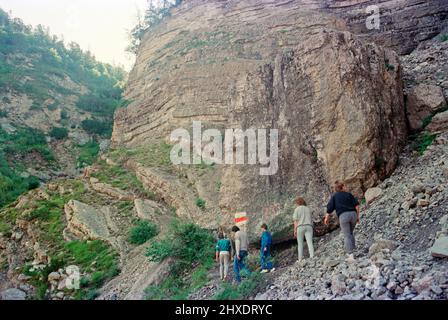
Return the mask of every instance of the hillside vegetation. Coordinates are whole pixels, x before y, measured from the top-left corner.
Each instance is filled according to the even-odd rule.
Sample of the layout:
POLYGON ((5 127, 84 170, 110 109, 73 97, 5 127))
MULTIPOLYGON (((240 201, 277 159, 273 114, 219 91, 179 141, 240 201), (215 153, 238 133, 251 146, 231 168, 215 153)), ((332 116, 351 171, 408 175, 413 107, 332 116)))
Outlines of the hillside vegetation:
POLYGON ((110 138, 114 111, 123 104, 122 95, 126 74, 121 68, 99 62, 91 53, 82 51, 79 45, 75 43, 64 44, 64 40, 50 34, 50 30, 40 25, 33 28, 0 9, 0 193, 0 208, 16 199, 23 192, 38 186, 42 177, 56 175, 60 172, 73 176, 74 170, 69 168, 81 168, 91 163, 100 150, 98 141, 110 138), (38 177, 33 176, 30 167, 43 175, 38 177))

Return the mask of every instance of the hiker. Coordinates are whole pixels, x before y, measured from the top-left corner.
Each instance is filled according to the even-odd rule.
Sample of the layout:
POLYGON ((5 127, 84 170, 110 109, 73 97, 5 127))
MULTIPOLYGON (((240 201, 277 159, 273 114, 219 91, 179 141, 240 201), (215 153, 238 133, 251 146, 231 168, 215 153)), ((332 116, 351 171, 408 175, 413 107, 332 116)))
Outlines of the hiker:
POLYGON ((294 226, 294 236, 297 240, 298 244, 298 261, 300 262, 303 258, 303 250, 304 240, 306 239, 309 254, 311 259, 314 257, 313 236, 313 225, 312 214, 310 209, 303 198, 299 197, 295 200, 297 207, 294 212, 293 216, 294 226))
POLYGON ((247 234, 244 230, 240 230, 237 226, 232 227, 232 232, 234 233, 235 247, 234 263, 233 266, 236 280, 239 284, 241 281, 241 277, 240 272, 245 271, 248 275, 251 273, 244 263, 245 258, 248 256, 248 238, 247 234))
POLYGON ((265 273, 270 271, 273 272, 275 271, 275 268, 273 268, 273 264, 270 260, 271 255, 270 253, 272 242, 272 236, 270 232, 268 231, 268 227, 266 224, 262 224, 261 229, 261 240, 260 257, 261 269, 261 273, 265 273))
POLYGON ((226 238, 225 234, 221 231, 218 236, 218 241, 216 247, 216 260, 219 264, 220 278, 222 281, 226 281, 227 279, 228 272, 230 259, 231 249, 231 244, 230 240, 226 238))
POLYGON ((327 226, 330 221, 330 216, 335 210, 337 215, 342 232, 344 236, 344 244, 348 262, 354 260, 354 251, 356 247, 354 234, 353 233, 356 225, 359 221, 360 217, 360 206, 358 201, 352 194, 348 192, 343 182, 339 181, 335 181, 335 191, 327 205, 327 213, 325 216, 324 222, 327 226))

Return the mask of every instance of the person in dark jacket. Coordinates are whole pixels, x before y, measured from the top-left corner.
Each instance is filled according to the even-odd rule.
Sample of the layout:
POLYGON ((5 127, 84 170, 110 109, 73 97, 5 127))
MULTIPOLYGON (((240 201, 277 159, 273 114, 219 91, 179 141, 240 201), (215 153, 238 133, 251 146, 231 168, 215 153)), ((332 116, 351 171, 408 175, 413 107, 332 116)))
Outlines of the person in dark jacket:
POLYGON ((261 243, 260 254, 261 272, 264 273, 271 271, 271 272, 275 271, 275 268, 273 268, 273 264, 270 260, 271 254, 272 236, 270 232, 268 231, 268 227, 265 223, 261 227, 261 243))
POLYGON ((356 247, 354 232, 355 227, 360 218, 360 206, 358 200, 349 192, 347 190, 343 182, 339 181, 335 181, 335 191, 327 205, 327 213, 323 222, 328 226, 330 219, 330 215, 335 211, 339 220, 340 225, 342 232, 344 235, 344 242, 345 250, 348 256, 347 260, 352 261, 354 260, 354 255, 353 253, 356 247))

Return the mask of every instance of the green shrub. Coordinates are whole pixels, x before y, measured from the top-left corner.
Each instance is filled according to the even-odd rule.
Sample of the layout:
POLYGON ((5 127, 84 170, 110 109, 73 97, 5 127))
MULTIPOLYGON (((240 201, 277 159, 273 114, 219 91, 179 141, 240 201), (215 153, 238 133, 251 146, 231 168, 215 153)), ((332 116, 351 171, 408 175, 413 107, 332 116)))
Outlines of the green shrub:
POLYGON ((8 234, 12 229, 12 227, 10 225, 3 221, 0 221, 0 233, 4 234, 8 234))
POLYGON ((46 142, 45 135, 40 131, 29 128, 24 128, 18 127, 14 133, 8 133, 0 128, 0 208, 12 202, 23 193, 34 188, 38 187, 40 183, 39 179, 33 176, 25 177, 20 174, 28 164, 21 161, 22 158, 26 158, 30 153, 35 152, 39 153, 43 159, 51 163, 55 159, 50 151, 46 142))
POLYGON ((0 129, 0 150, 2 150, 9 155, 18 155, 16 154, 25 155, 34 151, 39 152, 46 161, 53 161, 54 158, 49 149, 46 140, 45 135, 39 130, 27 127, 20 127, 13 133, 7 133, 3 130, 0 129))
MULTIPOLYGON (((63 41, 52 35, 46 30, 39 26, 33 29, 26 25, 19 19, 10 17, 8 13, 0 9, 1 22, 0 53, 0 88, 4 88, 21 93, 25 93, 34 100, 33 109, 41 108, 46 99, 54 97, 56 94, 67 95, 75 93, 61 85, 59 80, 67 76, 75 82, 81 84, 87 88, 91 96, 95 97, 99 102, 105 104, 106 108, 94 111, 111 118, 113 113, 113 108, 121 102, 122 89, 126 74, 121 68, 98 62, 90 52, 83 52, 78 44, 72 43, 65 45, 63 41), (24 67, 24 59, 32 61, 24 67), (21 81, 28 78, 26 82, 21 81)), ((56 108, 52 104, 49 109, 56 108)))
POLYGON ((215 295, 214 300, 234 300, 247 299, 254 295, 261 286, 263 278, 261 274, 253 272, 249 277, 249 278, 241 282, 241 284, 234 286, 228 283, 224 284, 222 289, 215 295))
POLYGON ((385 64, 387 70, 390 71, 394 71, 395 69, 395 65, 391 64, 390 63, 388 59, 386 59, 385 64))
POLYGON ((61 113, 61 119, 64 120, 69 119, 69 116, 67 111, 66 110, 62 110, 61 113))
POLYGON ((129 191, 140 196, 141 197, 153 200, 157 200, 157 196, 153 192, 146 191, 141 181, 136 176, 135 172, 129 170, 121 166, 109 165, 104 161, 99 161, 98 164, 101 169, 93 173, 92 176, 96 178, 101 182, 109 184, 115 187, 120 189, 129 191))
POLYGON ((196 201, 196 206, 203 210, 205 209, 206 205, 206 201, 201 198, 197 198, 196 201))
POLYGON ((151 286, 147 288, 146 293, 147 299, 186 299, 191 291, 201 287, 207 282, 208 271, 213 264, 213 257, 215 246, 215 240, 210 231, 201 228, 191 223, 187 224, 183 224, 178 221, 174 220, 170 225, 168 233, 165 238, 158 241, 151 242, 147 254, 150 261, 159 262, 167 258, 173 258, 175 262, 171 264, 170 275, 159 286, 151 286), (194 270, 189 278, 185 276, 186 271, 190 271, 194 270))
POLYGON ((148 249, 147 255, 151 261, 159 262, 169 257, 175 258, 180 262, 187 264, 205 260, 214 254, 214 238, 210 231, 203 229, 192 223, 183 224, 175 220, 171 223, 169 235, 160 241, 151 244, 148 249))
POLYGON ((59 103, 57 102, 55 102, 47 106, 48 110, 53 111, 57 109, 59 105, 59 103))
POLYGON ((441 42, 443 42, 448 41, 448 34, 444 34, 440 35, 440 38, 439 38, 441 42))
POLYGON ((100 151, 100 147, 98 143, 94 140, 90 140, 90 141, 83 145, 79 145, 78 147, 80 151, 79 158, 78 156, 77 163, 77 167, 80 168, 84 168, 84 167, 92 165, 95 161, 100 151))
POLYGON ((131 229, 130 232, 128 240, 130 243, 140 245, 145 243, 149 240, 154 237, 158 234, 158 230, 156 225, 148 221, 139 221, 134 228, 131 229))
POLYGON ((10 104, 11 102, 11 101, 7 96, 4 96, 3 98, 2 96, 2 100, 3 104, 10 104))
POLYGON ((88 133, 93 135, 94 134, 99 135, 104 137, 108 137, 111 135, 112 129, 112 123, 110 122, 106 122, 93 119, 85 119, 81 124, 82 128, 88 133))
POLYGON ((418 152, 421 156, 431 144, 432 146, 432 144, 435 139, 436 135, 432 135, 427 133, 423 133, 422 135, 417 136, 415 140, 412 145, 414 150, 418 151, 418 152))
POLYGON ((5 118, 9 115, 8 114, 6 111, 2 110, 0 110, 0 118, 5 118))
POLYGON ((50 131, 49 135, 54 138, 58 140, 62 140, 68 137, 68 131, 66 128, 60 127, 55 127, 50 131))
POLYGON ((26 265, 22 271, 23 274, 31 277, 30 283, 37 287, 36 294, 36 299, 46 299, 46 290, 50 287, 47 278, 50 273, 68 265, 77 265, 82 273, 90 273, 90 277, 82 278, 80 282, 81 289, 76 292, 76 298, 80 300, 87 300, 94 299, 97 295, 97 289, 101 287, 105 282, 119 274, 118 263, 118 255, 107 245, 100 240, 90 241, 76 241, 67 243, 52 256, 51 264, 42 270, 32 270, 32 265, 26 265))

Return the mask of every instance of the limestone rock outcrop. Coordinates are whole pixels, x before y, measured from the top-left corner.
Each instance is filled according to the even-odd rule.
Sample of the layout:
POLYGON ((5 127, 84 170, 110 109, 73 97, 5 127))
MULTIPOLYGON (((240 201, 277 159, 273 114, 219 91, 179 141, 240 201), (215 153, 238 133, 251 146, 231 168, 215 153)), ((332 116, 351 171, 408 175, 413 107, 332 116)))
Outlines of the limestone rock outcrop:
POLYGON ((110 232, 109 232, 107 219, 104 212, 84 203, 74 200, 67 202, 64 208, 67 222, 67 227, 64 231, 64 236, 68 241, 72 235, 83 240, 92 240, 99 239, 106 240, 110 238, 110 232))
POLYGON ((447 111, 436 114, 433 118, 431 122, 428 127, 429 132, 437 132, 444 131, 448 130, 448 111, 447 111))
POLYGON ((441 87, 432 85, 420 84, 411 89, 407 97, 407 113, 410 129, 414 131, 422 129, 424 125, 425 120, 432 115, 446 107, 446 101, 441 87))
MULTIPOLYGON (((294 1, 282 3, 259 1, 212 1, 197 6, 187 1, 173 11, 172 15, 145 36, 129 80, 127 99, 133 101, 127 108, 117 110, 112 140, 114 146, 140 147, 164 141, 169 142, 170 133, 177 128, 191 129, 192 121, 202 121, 203 127, 221 130, 228 128, 271 128, 279 130, 279 171, 268 177, 259 175, 259 165, 215 166, 217 192, 210 196, 212 187, 202 187, 210 180, 209 176, 186 174, 189 184, 178 178, 179 168, 173 166, 162 183, 155 186, 157 179, 147 178, 145 185, 157 189, 159 196, 185 216, 207 227, 232 224, 234 212, 246 211, 251 222, 249 231, 254 236, 261 221, 270 224, 278 238, 290 237, 291 201, 298 195, 304 196, 311 206, 318 223, 323 212, 322 206, 331 194, 329 186, 337 179, 343 179, 359 197, 394 169, 407 133, 399 58, 393 51, 363 41, 349 32, 347 24, 335 15, 311 8, 294 1), (206 199, 206 212, 195 207, 194 200, 206 199)), ((139 178, 163 168, 144 169, 141 164, 139 178)))

